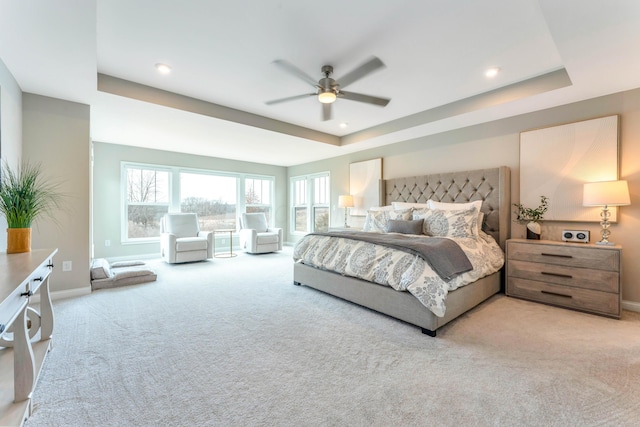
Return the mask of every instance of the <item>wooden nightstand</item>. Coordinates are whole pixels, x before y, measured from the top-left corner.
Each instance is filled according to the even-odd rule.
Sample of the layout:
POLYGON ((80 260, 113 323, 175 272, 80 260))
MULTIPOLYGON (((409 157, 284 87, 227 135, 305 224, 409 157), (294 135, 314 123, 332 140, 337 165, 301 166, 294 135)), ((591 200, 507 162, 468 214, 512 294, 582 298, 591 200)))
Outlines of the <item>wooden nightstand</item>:
POLYGON ((506 245, 506 295, 620 319, 621 311, 621 246, 601 246, 593 244, 568 243, 555 241, 539 240, 509 239, 506 245))

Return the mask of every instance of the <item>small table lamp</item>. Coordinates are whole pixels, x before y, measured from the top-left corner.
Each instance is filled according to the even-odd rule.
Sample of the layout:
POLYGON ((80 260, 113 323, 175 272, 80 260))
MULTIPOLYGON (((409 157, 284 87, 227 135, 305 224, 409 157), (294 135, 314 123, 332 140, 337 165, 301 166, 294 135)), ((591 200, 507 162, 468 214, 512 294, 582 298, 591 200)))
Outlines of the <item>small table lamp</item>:
POLYGON ((630 205, 630 199, 627 181, 622 180, 618 181, 610 181, 587 183, 584 184, 583 195, 583 206, 603 206, 601 214, 602 239, 595 244, 604 245, 613 245, 614 243, 607 241, 610 234, 609 227, 609 221, 610 214, 608 208, 610 206, 619 206, 630 205))
POLYGON ((348 208, 353 207, 354 207, 354 199, 352 195, 340 195, 339 197, 338 206, 345 209, 344 226, 344 228, 349 228, 349 226, 347 222, 347 214, 348 208))

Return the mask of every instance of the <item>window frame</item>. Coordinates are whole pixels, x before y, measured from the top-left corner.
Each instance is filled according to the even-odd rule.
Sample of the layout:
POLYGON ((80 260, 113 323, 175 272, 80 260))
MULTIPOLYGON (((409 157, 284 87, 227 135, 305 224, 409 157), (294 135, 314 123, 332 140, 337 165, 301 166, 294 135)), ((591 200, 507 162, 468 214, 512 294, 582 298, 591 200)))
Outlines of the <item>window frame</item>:
POLYGON ((325 171, 312 174, 296 176, 290 178, 290 233, 293 235, 303 235, 315 231, 315 216, 316 208, 326 208, 329 216, 327 222, 327 228, 331 223, 330 194, 330 171, 325 171), (301 231, 296 230, 296 210, 300 208, 305 208, 307 213, 306 224, 306 231, 301 231), (327 182, 324 190, 326 194, 326 203, 316 203, 316 196, 320 190, 316 186, 316 178, 326 178, 327 182), (297 195, 296 182, 301 182, 304 181, 306 186, 306 193, 304 203, 294 203, 298 200, 297 195))
MULTIPOLYGON (((236 216, 246 211, 245 194, 245 179, 257 179, 270 182, 270 204, 260 204, 269 208, 271 213, 275 213, 275 196, 276 176, 242 173, 205 169, 125 161, 121 161, 121 236, 121 244, 143 244, 161 241, 159 237, 132 238, 128 237, 129 230, 128 221, 128 184, 127 169, 141 169, 168 172, 168 183, 169 199, 167 213, 177 213, 181 211, 181 173, 236 177, 236 216)), ((275 221, 274 214, 268 218, 268 225, 273 227, 275 221)))
POLYGON ((122 162, 121 167, 121 202, 122 206, 121 213, 121 239, 122 243, 149 243, 160 239, 153 237, 129 238, 129 206, 133 205, 140 206, 167 206, 167 212, 171 212, 172 186, 172 172, 170 168, 164 166, 139 163, 126 162, 122 162), (128 196, 128 169, 149 170, 159 172, 167 172, 168 176, 167 189, 168 202, 164 203, 153 203, 147 202, 130 204, 128 196))

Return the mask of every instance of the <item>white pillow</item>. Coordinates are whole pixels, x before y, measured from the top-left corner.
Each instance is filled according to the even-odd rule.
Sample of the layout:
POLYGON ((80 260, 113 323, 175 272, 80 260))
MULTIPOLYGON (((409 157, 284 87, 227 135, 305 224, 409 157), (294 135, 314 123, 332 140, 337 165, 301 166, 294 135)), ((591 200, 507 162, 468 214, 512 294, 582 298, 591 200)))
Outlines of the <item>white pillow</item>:
POLYGON ((392 202, 392 205, 394 209, 408 209, 413 208, 418 209, 429 208, 428 204, 426 203, 420 203, 400 202, 392 202))
POLYGON ((478 212, 474 206, 469 209, 463 210, 452 210, 430 209, 419 210, 413 212, 413 219, 423 219, 423 233, 428 236, 445 237, 456 237, 465 238, 478 236, 478 212))
POLYGON ((411 220, 412 209, 403 209, 400 210, 368 211, 362 231, 371 232, 385 233, 386 231, 389 220, 411 220))
POLYGON ((451 210, 463 210, 468 209, 472 207, 476 207, 478 214, 478 233, 482 232, 482 226, 484 217, 484 213, 480 211, 482 206, 482 201, 480 200, 464 203, 451 203, 428 200, 428 207, 432 209, 451 210))
POLYGON ((389 206, 370 207, 369 210, 370 211, 390 211, 394 210, 394 209, 392 205, 387 205, 389 206))

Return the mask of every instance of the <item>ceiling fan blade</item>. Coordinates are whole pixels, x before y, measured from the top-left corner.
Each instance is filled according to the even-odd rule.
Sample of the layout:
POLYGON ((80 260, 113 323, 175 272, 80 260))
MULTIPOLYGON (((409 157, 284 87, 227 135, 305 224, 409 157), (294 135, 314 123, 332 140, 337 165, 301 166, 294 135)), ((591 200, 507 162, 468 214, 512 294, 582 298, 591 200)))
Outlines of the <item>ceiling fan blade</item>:
POLYGON ((338 79, 341 89, 352 83, 362 78, 372 72, 380 68, 384 68, 385 66, 383 62, 377 57, 373 57, 366 62, 339 79, 338 79))
POLYGON ((366 103, 368 103, 384 107, 390 102, 390 99, 371 96, 369 95, 361 94, 357 93, 340 91, 339 96, 345 99, 366 103))
POLYGON ((332 112, 332 105, 333 104, 330 103, 326 104, 322 104, 322 120, 325 121, 331 120, 332 112))
POLYGON ((311 94, 307 94, 297 95, 289 97, 273 100, 265 102, 266 105, 272 105, 290 101, 304 98, 308 98, 310 96, 316 96, 316 94, 314 93, 309 93, 311 94))
POLYGON ((315 87, 318 85, 318 81, 314 79, 298 68, 292 64, 284 60, 275 60, 274 63, 290 74, 291 74, 306 82, 315 87))

